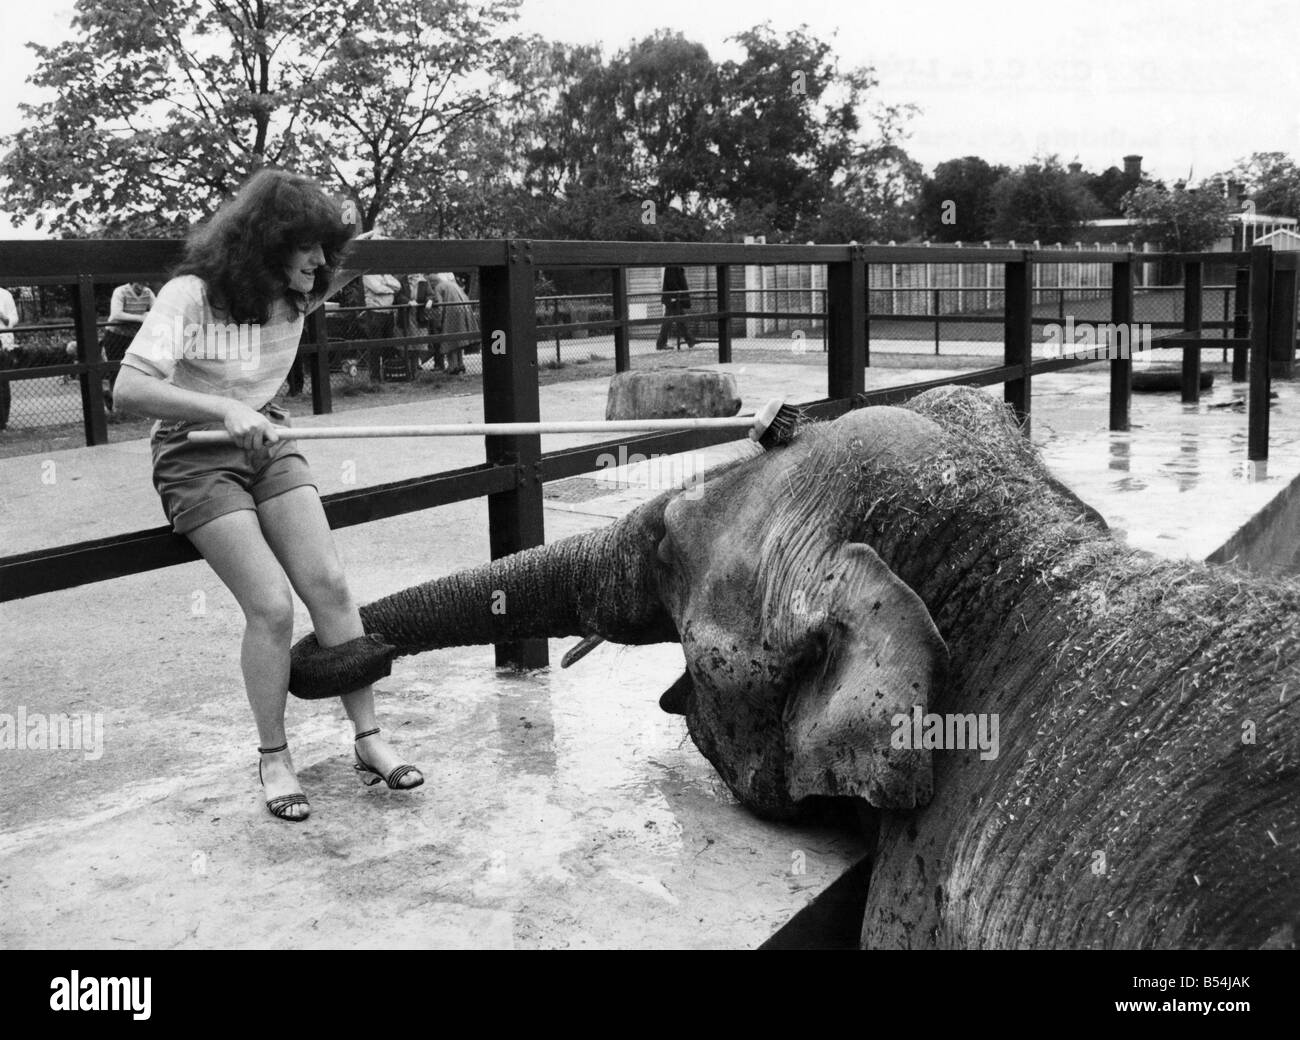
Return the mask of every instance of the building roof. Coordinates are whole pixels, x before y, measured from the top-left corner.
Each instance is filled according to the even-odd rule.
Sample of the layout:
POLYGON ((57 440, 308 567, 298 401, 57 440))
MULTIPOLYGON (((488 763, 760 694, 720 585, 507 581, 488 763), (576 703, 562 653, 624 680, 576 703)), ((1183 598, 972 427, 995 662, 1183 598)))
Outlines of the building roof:
MULTIPOLYGON (((1230 212, 1227 217, 1232 222, 1255 226, 1270 225, 1284 228, 1298 225, 1299 221, 1295 217, 1244 212, 1230 212)), ((1088 226, 1102 228, 1135 227, 1143 223, 1127 218, 1103 218, 1083 222, 1088 226)))
POLYGON ((1300 233, 1289 228, 1282 228, 1261 236, 1253 241, 1255 245, 1270 245, 1275 249, 1291 251, 1300 251, 1300 233))

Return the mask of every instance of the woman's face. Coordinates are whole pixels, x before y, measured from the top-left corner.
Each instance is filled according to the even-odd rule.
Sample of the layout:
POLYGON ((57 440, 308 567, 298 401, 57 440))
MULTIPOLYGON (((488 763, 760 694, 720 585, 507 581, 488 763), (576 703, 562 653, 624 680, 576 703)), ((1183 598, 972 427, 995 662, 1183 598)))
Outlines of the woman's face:
POLYGON ((318 242, 300 245, 290 252, 288 262, 285 268, 285 275, 290 289, 302 293, 310 293, 314 287, 317 269, 325 265, 326 261, 322 247, 318 242))

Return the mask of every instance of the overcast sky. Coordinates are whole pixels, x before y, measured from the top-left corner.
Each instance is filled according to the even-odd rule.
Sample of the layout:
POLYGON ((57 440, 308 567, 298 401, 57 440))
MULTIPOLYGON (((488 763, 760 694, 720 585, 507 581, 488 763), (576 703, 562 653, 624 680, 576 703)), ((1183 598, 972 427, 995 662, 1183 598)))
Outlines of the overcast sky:
MULTIPOLYGON (((524 0, 519 28, 559 40, 603 43, 608 53, 663 26, 677 29, 704 44, 716 59, 738 56, 726 37, 768 19, 778 31, 806 23, 816 34, 831 37, 844 65, 874 65, 881 99, 919 105, 906 147, 928 169, 946 159, 970 154, 1017 166, 1037 154, 1054 153, 1097 170, 1120 164, 1123 154, 1142 154, 1146 170, 1170 182, 1192 171, 1197 180, 1255 151, 1300 152, 1300 0, 1082 0, 1068 5, 1031 0, 907 0, 885 4, 874 0, 656 0, 652 4, 610 0, 524 0)), ((71 3, 0 0, 0 134, 20 126, 17 102, 34 98, 25 80, 35 63, 24 42, 54 43, 68 35, 71 3)), ((0 237, 20 235, 0 220, 0 237)))

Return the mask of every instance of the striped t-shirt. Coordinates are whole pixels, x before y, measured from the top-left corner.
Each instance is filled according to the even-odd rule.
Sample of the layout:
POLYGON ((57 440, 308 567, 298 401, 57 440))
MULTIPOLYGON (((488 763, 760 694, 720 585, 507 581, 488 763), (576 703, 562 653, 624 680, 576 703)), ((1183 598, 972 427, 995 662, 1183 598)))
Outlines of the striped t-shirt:
POLYGON ((179 388, 238 400, 254 409, 260 409, 276 395, 295 358, 303 327, 303 317, 285 298, 275 300, 267 324, 237 324, 213 311, 203 279, 187 274, 165 283, 121 362, 147 374, 167 380, 179 388))

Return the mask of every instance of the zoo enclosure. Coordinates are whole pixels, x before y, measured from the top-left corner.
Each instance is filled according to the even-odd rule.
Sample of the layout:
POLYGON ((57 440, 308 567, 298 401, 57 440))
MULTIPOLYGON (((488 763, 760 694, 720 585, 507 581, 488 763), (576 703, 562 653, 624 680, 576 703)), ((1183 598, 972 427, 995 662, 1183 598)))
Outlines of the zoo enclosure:
MULTIPOLYGON (((733 323, 748 317, 808 317, 807 312, 749 311, 734 305, 732 270, 754 264, 825 264, 826 397, 805 407, 814 418, 831 419, 860 406, 898 403, 935 386, 1004 384, 1004 397, 1029 429, 1033 376, 1098 362, 1094 354, 1033 359, 1034 329, 1053 319, 1034 315, 1035 271, 1048 265, 1076 261, 1108 263, 1112 268, 1107 317, 1116 327, 1134 322, 1135 265, 1157 259, 1182 265, 1182 317, 1155 342, 1182 351, 1182 399, 1197 400, 1201 350, 1226 348, 1249 376, 1247 453, 1252 461, 1267 458, 1269 381, 1294 374, 1297 256, 1259 245, 1243 253, 1139 254, 1096 251, 997 249, 981 253, 981 262, 1003 265, 1003 312, 980 320, 1002 326, 1001 365, 953 376, 865 393, 869 325, 867 272, 872 264, 966 261, 959 249, 847 245, 825 246, 531 241, 428 242, 387 240, 356 243, 353 260, 358 268, 390 271, 475 270, 480 284, 484 421, 539 421, 537 270, 569 266, 609 271, 614 317, 579 324, 612 331, 617 369, 629 368, 629 335, 636 327, 660 324, 661 318, 628 318, 628 271, 636 267, 707 265, 713 269, 715 308, 693 319, 716 323, 719 362, 731 362, 733 323), (1237 264, 1240 307, 1231 322, 1204 320, 1202 305, 1205 264, 1237 264)), ((538 435, 484 437, 486 460, 478 465, 325 496, 326 513, 335 529, 486 495, 491 557, 496 558, 543 543, 543 483, 593 471, 601 454, 619 451, 672 454, 744 437, 743 432, 711 430, 635 436, 543 454, 538 435)), ((98 242, 10 242, 0 246, 0 282, 74 286, 77 361, 61 367, 80 382, 86 440, 95 445, 106 439, 94 290, 97 283, 155 279, 176 257, 179 243, 151 241, 98 242)), ((0 602, 186 562, 198 558, 190 542, 164 526, 0 558, 0 602)), ((330 344, 325 309, 311 314, 304 335, 315 412, 330 411, 330 354, 351 344, 330 344)), ((1112 357, 1110 364, 1110 430, 1129 430, 1132 357, 1112 357)), ((496 646, 498 663, 534 667, 548 662, 545 640, 530 640, 496 646)), ((11 378, 32 377, 20 369, 11 378)))

